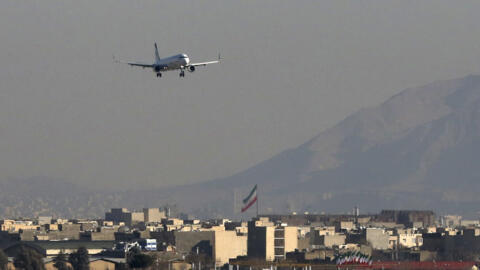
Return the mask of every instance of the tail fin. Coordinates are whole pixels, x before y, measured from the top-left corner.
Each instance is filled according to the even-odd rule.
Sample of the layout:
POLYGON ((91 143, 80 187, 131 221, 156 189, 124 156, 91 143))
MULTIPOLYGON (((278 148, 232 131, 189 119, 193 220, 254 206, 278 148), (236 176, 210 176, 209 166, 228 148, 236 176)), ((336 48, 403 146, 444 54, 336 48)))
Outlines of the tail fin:
POLYGON ((158 51, 157 45, 158 44, 154 43, 155 51, 155 60, 156 62, 160 61, 160 59, 158 51))

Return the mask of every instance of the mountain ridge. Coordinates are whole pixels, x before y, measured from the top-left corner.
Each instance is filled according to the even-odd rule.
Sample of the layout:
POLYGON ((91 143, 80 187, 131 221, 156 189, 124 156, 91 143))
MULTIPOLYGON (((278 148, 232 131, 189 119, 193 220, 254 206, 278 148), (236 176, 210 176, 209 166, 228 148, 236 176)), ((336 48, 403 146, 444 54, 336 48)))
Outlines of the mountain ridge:
POLYGON ((298 147, 284 151, 278 155, 240 173, 217 181, 232 184, 232 189, 242 183, 246 186, 258 183, 262 185, 265 199, 272 202, 265 205, 267 211, 278 212, 324 209, 328 211, 340 211, 366 200, 365 208, 373 210, 383 203, 389 207, 411 208, 416 206, 432 208, 438 211, 458 211, 471 215, 476 213, 476 209, 465 210, 455 204, 470 204, 476 202, 470 188, 477 185, 476 176, 480 174, 472 161, 477 160, 479 151, 474 151, 480 144, 479 136, 480 102, 480 76, 472 75, 463 78, 436 82, 421 87, 407 89, 392 97, 376 107, 362 109, 298 147), (347 200, 343 194, 349 194, 352 198, 349 203, 338 202, 335 198, 347 200), (283 194, 284 198, 276 199, 274 193, 283 194), (368 202, 371 194, 378 199, 368 202), (339 207, 322 206, 327 204, 339 207), (427 196, 421 199, 421 193, 427 196), (319 190, 317 194, 311 190, 319 190))
MULTIPOLYGON (((111 207, 156 207, 169 204, 181 211, 201 217, 215 217, 226 216, 247 217, 250 213, 243 215, 238 212, 241 196, 247 193, 255 184, 259 184, 260 209, 262 213, 313 212, 344 212, 356 205, 367 211, 377 211, 383 208, 408 208, 431 209, 441 213, 452 212, 476 217, 478 200, 475 192, 480 186, 480 170, 475 161, 480 159, 480 75, 470 75, 463 78, 435 82, 421 87, 405 89, 377 106, 360 110, 297 147, 289 149, 232 176, 190 185, 144 190, 132 190, 119 192, 91 191, 82 188, 70 198, 62 197, 56 198, 64 203, 74 201, 82 206, 82 196, 86 198, 87 205, 82 207, 84 214, 93 214, 111 207), (88 210, 95 204, 99 205, 93 210, 88 210)), ((49 201, 50 205, 56 205, 54 201, 49 201)))

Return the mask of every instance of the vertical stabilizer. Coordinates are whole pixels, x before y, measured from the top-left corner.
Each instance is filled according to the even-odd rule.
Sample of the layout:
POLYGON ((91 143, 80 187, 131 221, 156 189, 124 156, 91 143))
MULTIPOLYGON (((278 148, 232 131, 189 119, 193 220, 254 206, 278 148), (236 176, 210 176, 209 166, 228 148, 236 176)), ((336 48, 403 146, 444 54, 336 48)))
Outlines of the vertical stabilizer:
POLYGON ((160 60, 160 59, 158 51, 157 45, 158 44, 154 43, 155 51, 155 62, 161 61, 160 60))

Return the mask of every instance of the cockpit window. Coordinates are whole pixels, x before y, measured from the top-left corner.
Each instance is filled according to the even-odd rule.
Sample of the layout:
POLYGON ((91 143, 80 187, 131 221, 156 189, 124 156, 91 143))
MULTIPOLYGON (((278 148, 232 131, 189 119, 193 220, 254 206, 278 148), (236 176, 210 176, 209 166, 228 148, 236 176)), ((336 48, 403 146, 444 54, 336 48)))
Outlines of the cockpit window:
POLYGON ((181 54, 181 56, 179 57, 183 58, 187 58, 189 57, 185 54, 181 54))

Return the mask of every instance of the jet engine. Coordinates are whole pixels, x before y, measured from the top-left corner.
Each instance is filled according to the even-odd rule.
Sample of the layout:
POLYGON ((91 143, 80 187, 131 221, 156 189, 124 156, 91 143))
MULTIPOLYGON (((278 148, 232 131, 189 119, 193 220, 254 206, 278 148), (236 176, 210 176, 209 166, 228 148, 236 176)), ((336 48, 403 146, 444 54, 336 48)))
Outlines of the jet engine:
POLYGON ((189 70, 190 72, 194 72, 195 70, 195 66, 189 66, 189 70))
POLYGON ((159 72, 161 71, 161 66, 157 65, 155 65, 153 69, 154 69, 154 71, 158 73, 159 72))

